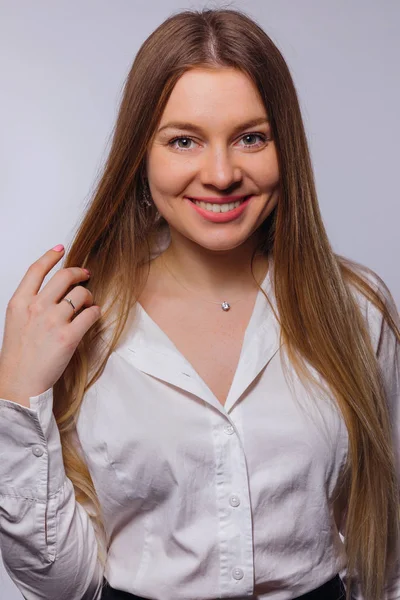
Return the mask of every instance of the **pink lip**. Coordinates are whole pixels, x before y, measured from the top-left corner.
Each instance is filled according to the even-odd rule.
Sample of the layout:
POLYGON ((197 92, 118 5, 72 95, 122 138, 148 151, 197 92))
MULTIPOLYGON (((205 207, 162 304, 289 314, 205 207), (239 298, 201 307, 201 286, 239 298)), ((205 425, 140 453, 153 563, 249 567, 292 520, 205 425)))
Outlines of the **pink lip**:
POLYGON ((241 195, 222 197, 224 198, 218 197, 190 197, 191 201, 192 200, 207 202, 217 204, 222 204, 234 202, 249 197, 249 193, 248 195, 241 195))
MULTIPOLYGON (((241 205, 234 209, 224 213, 215 213, 202 208, 191 201, 187 197, 186 199, 192 208, 201 216, 207 220, 216 223, 223 223, 231 221, 239 217, 245 210, 247 206, 251 201, 253 196, 249 196, 245 201, 241 203, 241 205)), ((242 195, 239 199, 244 197, 242 195)))

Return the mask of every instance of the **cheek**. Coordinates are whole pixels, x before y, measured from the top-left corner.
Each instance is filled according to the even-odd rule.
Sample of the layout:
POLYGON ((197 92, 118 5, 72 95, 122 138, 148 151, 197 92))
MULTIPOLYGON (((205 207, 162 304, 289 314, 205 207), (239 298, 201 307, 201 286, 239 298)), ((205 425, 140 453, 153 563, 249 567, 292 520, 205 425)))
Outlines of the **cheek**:
POLYGON ((277 185, 280 179, 279 166, 275 149, 271 147, 266 156, 260 156, 260 159, 254 167, 255 178, 260 186, 260 188, 269 189, 277 185))
POLYGON ((280 176, 279 171, 278 164, 276 164, 271 167, 271 168, 267 173, 267 186, 271 188, 277 186, 280 180, 280 176))
POLYGON ((185 156, 178 155, 168 152, 165 148, 155 147, 149 154, 147 160, 147 173, 155 190, 161 190, 165 193, 173 193, 184 185, 186 181, 189 181, 195 171, 195 167, 196 161, 185 156))

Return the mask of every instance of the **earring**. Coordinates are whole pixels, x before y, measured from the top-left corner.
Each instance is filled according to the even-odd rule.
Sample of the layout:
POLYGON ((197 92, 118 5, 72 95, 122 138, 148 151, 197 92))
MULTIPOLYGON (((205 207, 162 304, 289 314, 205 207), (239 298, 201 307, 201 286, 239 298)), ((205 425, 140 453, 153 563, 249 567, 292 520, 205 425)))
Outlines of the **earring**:
POLYGON ((142 199, 143 203, 146 207, 150 207, 152 205, 151 198, 150 190, 148 184, 147 179, 143 181, 143 186, 142 199))

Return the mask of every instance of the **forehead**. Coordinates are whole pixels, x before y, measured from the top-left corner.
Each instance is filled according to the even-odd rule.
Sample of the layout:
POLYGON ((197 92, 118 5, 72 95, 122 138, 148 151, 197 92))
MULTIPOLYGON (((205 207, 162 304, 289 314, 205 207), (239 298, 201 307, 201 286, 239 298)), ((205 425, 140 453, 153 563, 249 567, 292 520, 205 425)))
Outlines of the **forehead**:
POLYGON ((160 124, 161 126, 168 121, 173 119, 197 121, 207 119, 210 126, 210 120, 226 121, 266 116, 266 110, 256 87, 248 75, 238 69, 226 67, 222 68, 194 68, 184 73, 177 82, 173 89, 163 113, 160 124))

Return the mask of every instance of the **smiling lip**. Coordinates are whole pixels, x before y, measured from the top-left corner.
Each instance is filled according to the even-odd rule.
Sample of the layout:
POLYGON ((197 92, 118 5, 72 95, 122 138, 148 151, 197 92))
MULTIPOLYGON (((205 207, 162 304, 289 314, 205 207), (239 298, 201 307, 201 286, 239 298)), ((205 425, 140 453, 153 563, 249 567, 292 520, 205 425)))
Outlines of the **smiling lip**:
MULTIPOLYGON (((222 213, 220 212, 217 213, 200 207, 197 203, 192 201, 188 198, 186 198, 190 204, 189 203, 190 209, 194 210, 204 219, 211 222, 218 223, 226 223, 234 220, 240 217, 244 212, 249 204, 252 200, 253 196, 252 195, 248 196, 238 197, 244 200, 237 207, 222 213)), ((221 201, 220 197, 217 199, 221 201)), ((226 199, 223 200, 226 202, 226 199)))
POLYGON ((242 200, 249 197, 251 195, 237 195, 235 196, 231 196, 220 198, 222 197, 187 197, 191 200, 200 201, 208 203, 217 204, 222 204, 235 202, 239 200, 242 200))

